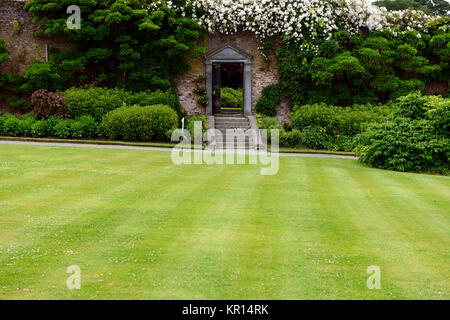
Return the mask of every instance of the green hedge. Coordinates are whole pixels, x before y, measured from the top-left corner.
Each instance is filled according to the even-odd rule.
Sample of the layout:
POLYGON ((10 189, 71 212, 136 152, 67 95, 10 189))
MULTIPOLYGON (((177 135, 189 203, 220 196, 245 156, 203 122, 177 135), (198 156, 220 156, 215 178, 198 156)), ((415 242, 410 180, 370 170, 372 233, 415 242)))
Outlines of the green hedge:
POLYGON ((153 105, 144 107, 136 106, 118 108, 110 112, 103 117, 102 125, 105 135, 112 139, 137 140, 163 140, 167 139, 167 132, 178 125, 178 117, 175 111, 169 107, 164 105, 153 105))
POLYGON ((394 106, 387 106, 357 105, 350 107, 342 107, 332 106, 325 104, 315 104, 313 105, 296 106, 290 116, 292 123, 292 127, 297 129, 302 130, 310 126, 318 126, 324 128, 328 134, 337 135, 353 136, 362 132, 369 122, 373 122, 380 121, 388 115, 393 114, 394 110, 394 106))
POLYGON ((96 121, 100 122, 105 114, 111 111, 126 105, 138 105, 145 106, 161 104, 171 107, 177 114, 181 114, 181 107, 177 96, 171 93, 159 91, 151 92, 145 92, 135 93, 116 88, 112 89, 93 87, 87 87, 83 88, 72 88, 67 90, 62 93, 66 98, 66 104, 71 110, 71 117, 76 118, 85 115, 91 115, 96 121))
POLYGON ((100 130, 99 126, 91 116, 83 116, 76 119, 62 119, 52 116, 45 120, 36 120, 33 114, 28 114, 21 116, 17 116, 10 114, 6 114, 0 117, 0 134, 3 135, 17 137, 56 137, 65 139, 70 138, 90 138, 100 136, 100 130))

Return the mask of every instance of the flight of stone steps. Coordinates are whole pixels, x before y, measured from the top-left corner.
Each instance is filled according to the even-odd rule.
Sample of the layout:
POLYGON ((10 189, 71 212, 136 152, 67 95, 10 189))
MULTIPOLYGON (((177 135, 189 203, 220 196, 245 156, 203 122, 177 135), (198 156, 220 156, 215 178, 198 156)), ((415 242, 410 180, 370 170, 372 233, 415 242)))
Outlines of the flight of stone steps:
POLYGON ((218 148, 229 149, 230 145, 226 143, 231 141, 232 148, 237 149, 256 149, 257 138, 256 137, 251 129, 251 126, 248 117, 242 114, 225 113, 214 115, 214 128, 222 133, 223 140, 216 137, 216 145, 218 148))

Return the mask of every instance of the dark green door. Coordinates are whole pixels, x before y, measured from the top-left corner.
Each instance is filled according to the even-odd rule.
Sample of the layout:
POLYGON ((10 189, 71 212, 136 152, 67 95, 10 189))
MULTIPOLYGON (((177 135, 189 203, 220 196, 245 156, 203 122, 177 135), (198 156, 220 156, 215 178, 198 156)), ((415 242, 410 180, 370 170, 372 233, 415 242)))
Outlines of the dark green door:
POLYGON ((221 87, 221 67, 220 63, 213 63, 212 78, 212 94, 213 114, 220 113, 221 87))

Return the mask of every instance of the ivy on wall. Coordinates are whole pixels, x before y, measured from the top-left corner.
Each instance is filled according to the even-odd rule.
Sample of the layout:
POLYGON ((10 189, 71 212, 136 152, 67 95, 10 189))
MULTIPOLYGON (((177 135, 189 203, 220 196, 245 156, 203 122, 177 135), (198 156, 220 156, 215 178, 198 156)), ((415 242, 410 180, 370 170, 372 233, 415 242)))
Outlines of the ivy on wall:
POLYGON ((27 89, 60 85, 94 84, 99 86, 120 87, 135 91, 145 90, 170 89, 173 78, 190 68, 185 59, 200 51, 197 41, 203 30, 196 22, 189 18, 183 17, 174 10, 161 2, 131 0, 127 1, 123 0, 111 1, 107 0, 87 1, 62 0, 58 1, 44 0, 31 0, 24 7, 32 14, 39 28, 35 35, 67 37, 74 46, 68 51, 51 50, 52 62, 46 66, 40 63, 26 71, 36 80, 27 89), (68 16, 66 12, 69 5, 78 5, 81 10, 81 29, 68 30, 66 22, 68 16), (53 83, 39 83, 39 72, 52 74, 53 83))

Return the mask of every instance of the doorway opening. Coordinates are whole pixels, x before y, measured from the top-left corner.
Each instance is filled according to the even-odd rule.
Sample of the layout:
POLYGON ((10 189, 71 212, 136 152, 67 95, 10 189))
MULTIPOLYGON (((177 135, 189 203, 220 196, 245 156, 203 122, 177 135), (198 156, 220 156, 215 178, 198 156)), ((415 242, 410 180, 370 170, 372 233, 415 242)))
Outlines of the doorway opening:
POLYGON ((206 109, 206 114, 210 115, 229 112, 240 113, 248 116, 252 115, 252 90, 251 86, 252 82, 252 57, 238 49, 228 44, 221 48, 214 51, 207 56, 205 61, 206 75, 206 87, 208 102, 206 109), (230 111, 228 111, 229 104, 225 102, 227 96, 227 91, 238 90, 238 94, 233 95, 239 98, 238 108, 235 104, 231 105, 230 111), (241 108, 240 100, 241 96, 243 99, 243 108, 241 108), (231 88, 228 90, 223 88, 231 88), (242 96, 239 92, 242 91, 242 96))
POLYGON ((244 109, 244 63, 240 62, 224 62, 220 63, 213 63, 213 73, 212 77, 213 87, 213 110, 214 114, 227 113, 243 113, 244 109))

